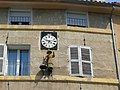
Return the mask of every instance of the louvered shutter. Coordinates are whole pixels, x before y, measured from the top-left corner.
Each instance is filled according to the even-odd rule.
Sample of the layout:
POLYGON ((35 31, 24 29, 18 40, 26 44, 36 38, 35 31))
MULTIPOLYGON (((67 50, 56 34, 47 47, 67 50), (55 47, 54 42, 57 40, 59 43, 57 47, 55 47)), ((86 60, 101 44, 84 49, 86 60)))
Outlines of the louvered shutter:
POLYGON ((79 53, 78 55, 79 52, 78 47, 70 47, 69 50, 69 55, 70 59, 69 57, 70 61, 70 74, 75 76, 79 76, 80 72, 79 63, 79 53))
POLYGON ((93 74, 92 69, 92 65, 91 52, 91 48, 89 47, 81 47, 81 57, 82 71, 82 76, 92 76, 93 74))
POLYGON ((4 67, 3 69, 4 65, 4 48, 5 50, 4 45, 0 45, 0 75, 3 75, 4 74, 3 70, 4 72, 4 67))

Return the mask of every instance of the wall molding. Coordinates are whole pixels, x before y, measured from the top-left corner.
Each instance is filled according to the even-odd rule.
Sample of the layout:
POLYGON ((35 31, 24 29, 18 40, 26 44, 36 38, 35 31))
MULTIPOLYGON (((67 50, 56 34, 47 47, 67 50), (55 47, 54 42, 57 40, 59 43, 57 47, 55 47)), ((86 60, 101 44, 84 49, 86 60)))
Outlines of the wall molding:
POLYGON ((33 30, 42 31, 47 31, 45 30, 52 31, 67 31, 80 32, 89 33, 102 34, 111 35, 112 33, 110 29, 105 29, 93 28, 89 28, 75 27, 63 25, 30 25, 26 26, 12 25, 0 25, 0 30, 12 30, 10 31, 14 30, 12 31, 16 30, 15 31, 17 30, 22 31, 20 30, 27 31, 35 31, 33 30))
POLYGON ((114 79, 104 78, 83 78, 77 77, 65 76, 57 75, 53 75, 53 79, 49 79, 47 78, 45 79, 41 78, 40 80, 40 76, 37 76, 33 75, 31 76, 0 76, 0 82, 3 81, 1 82, 8 81, 13 81, 11 82, 15 81, 22 82, 24 81, 29 82, 31 81, 36 82, 65 82, 69 83, 67 82, 81 83, 86 83, 93 84, 91 83, 98 84, 107 84, 118 85, 119 84, 118 79, 114 79))

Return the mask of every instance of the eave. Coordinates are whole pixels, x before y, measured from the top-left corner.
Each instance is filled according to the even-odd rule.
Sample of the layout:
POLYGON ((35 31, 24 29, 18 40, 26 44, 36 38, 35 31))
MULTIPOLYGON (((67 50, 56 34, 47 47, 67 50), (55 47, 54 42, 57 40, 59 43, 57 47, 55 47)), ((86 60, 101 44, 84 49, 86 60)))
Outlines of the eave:
MULTIPOLYGON (((30 8, 45 9, 57 9, 72 10, 76 10, 85 11, 97 13, 101 13, 110 14, 112 9, 112 4, 108 3, 90 2, 80 1, 79 2, 71 1, 72 0, 68 1, 42 1, 34 0, 36 1, 30 0, 23 0, 25 1, 20 0, 22 1, 18 0, 19 1, 15 0, 14 1, 10 0, 9 1, 3 0, 5 1, 0 1, 0 8, 19 8, 17 7, 22 8, 30 8)), ((116 14, 120 15, 120 9, 116 9, 115 11, 114 9, 114 14, 116 14)))

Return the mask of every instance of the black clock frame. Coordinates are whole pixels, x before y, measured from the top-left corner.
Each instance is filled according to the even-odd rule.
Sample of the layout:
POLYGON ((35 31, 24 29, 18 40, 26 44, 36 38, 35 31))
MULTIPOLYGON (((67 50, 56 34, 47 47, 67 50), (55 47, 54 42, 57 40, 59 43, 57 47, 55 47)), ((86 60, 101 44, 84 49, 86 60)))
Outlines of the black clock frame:
POLYGON ((48 34, 50 34, 56 38, 57 40, 57 32, 41 32, 41 41, 40 39, 41 46, 41 50, 57 50, 58 43, 58 39, 57 42, 57 44, 52 48, 47 48, 43 46, 41 42, 42 38, 48 34))

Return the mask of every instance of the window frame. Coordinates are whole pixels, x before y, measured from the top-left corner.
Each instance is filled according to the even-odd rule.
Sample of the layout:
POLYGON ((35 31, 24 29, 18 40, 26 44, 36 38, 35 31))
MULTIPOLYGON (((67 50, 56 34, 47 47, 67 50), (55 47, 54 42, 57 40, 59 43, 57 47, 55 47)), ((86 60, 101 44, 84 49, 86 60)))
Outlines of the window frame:
MULTIPOLYGON (((68 52, 69 54, 68 53, 69 57, 69 66, 70 70, 68 71, 70 71, 70 75, 73 76, 79 76, 79 74, 74 74, 72 74, 71 69, 71 62, 78 62, 79 66, 81 66, 79 61, 80 55, 79 57, 80 53, 79 55, 79 48, 78 51, 78 60, 72 59, 74 60, 71 60, 70 49, 72 47, 76 48, 77 47, 78 49, 78 46, 69 46, 68 52)), ((80 74, 80 72, 81 71, 79 67, 79 72, 80 74)))
POLYGON ((3 51, 3 57, 0 58, 1 59, 3 59, 2 72, 0 72, 0 75, 4 75, 5 73, 5 67, 6 69, 5 65, 6 61, 5 63, 6 56, 5 58, 6 54, 6 45, 4 44, 0 44, 1 47, 2 45, 4 50, 3 51))
MULTIPOLYGON (((16 76, 20 76, 19 73, 20 73, 19 68, 20 68, 20 50, 28 50, 28 61, 29 61, 29 68, 28 68, 29 70, 28 73, 29 73, 29 75, 26 75, 26 76, 29 76, 30 75, 30 45, 17 45, 17 44, 10 44, 10 45, 8 44, 7 46, 6 44, 0 44, 0 45, 3 45, 4 46, 4 60, 3 61, 4 63, 3 63, 3 73, 0 73, 0 75, 4 75, 4 76, 10 76, 8 75, 8 50, 14 50, 14 49, 17 50, 17 60, 16 60, 17 62, 16 62, 16 67, 18 68, 16 69, 16 76), (15 49, 14 46, 16 46, 15 49), (11 46, 9 47, 9 46, 11 46), (22 49, 22 48, 24 48, 22 49), (13 45, 13 46, 12 45, 13 45), (18 47, 19 47, 19 48, 18 47), (18 49, 17 48, 18 48, 18 49), (18 59, 19 58, 19 59, 18 59)), ((23 76, 22 74, 21 76, 23 76)))
MULTIPOLYGON (((30 18, 32 18, 30 19, 30 24, 29 25, 32 25, 33 24, 33 20, 32 19, 33 19, 33 16, 32 15, 33 14, 32 9, 10 9, 8 10, 8 22, 7 23, 8 25, 12 25, 12 24, 10 24, 10 13, 11 11, 18 11, 18 12, 26 11, 26 12, 30 12, 30 18)), ((19 26, 27 26, 27 25, 19 25, 19 26)), ((13 24, 13 25, 15 25, 13 24)))
POLYGON ((88 12, 75 11, 67 10, 69 11, 65 11, 66 15, 65 13, 66 21, 66 25, 68 26, 72 26, 79 27, 88 28, 89 26, 89 21, 88 12), (86 17, 86 26, 73 25, 71 24, 72 25, 68 25, 68 20, 67 22, 69 14, 69 13, 76 14, 74 15, 79 14, 84 14, 86 17))
MULTIPOLYGON (((92 50, 91 47, 88 47, 88 46, 80 46, 80 49, 82 48, 89 49, 89 53, 90 53, 90 61, 85 61, 85 60, 82 60, 82 57, 81 57, 81 60, 80 60, 82 64, 84 61, 85 63, 90 63, 91 66, 91 75, 85 75, 85 74, 83 74, 83 70, 80 71, 82 72, 82 76, 86 76, 87 77, 87 76, 92 76, 93 78, 92 51, 91 51, 92 50)), ((81 54, 81 50, 80 50, 80 54, 81 54)), ((81 56, 82 56, 82 55, 81 56)))
POLYGON ((87 46, 80 46, 74 45, 70 45, 68 48, 69 62, 69 72, 70 76, 78 76, 89 77, 93 77, 93 70, 92 57, 92 53, 91 49, 92 51, 91 47, 87 46), (70 56, 71 58, 70 49, 71 48, 73 47, 77 47, 78 49, 78 56, 79 62, 78 60, 79 64, 79 74, 72 74, 71 71, 71 61, 72 63, 70 56), (81 52, 81 48, 89 49, 90 55, 90 61, 85 61, 81 59, 82 57, 81 52), (90 63, 91 67, 91 75, 87 75, 83 74, 83 72, 82 68, 83 70, 82 66, 82 62, 89 63, 90 63))

